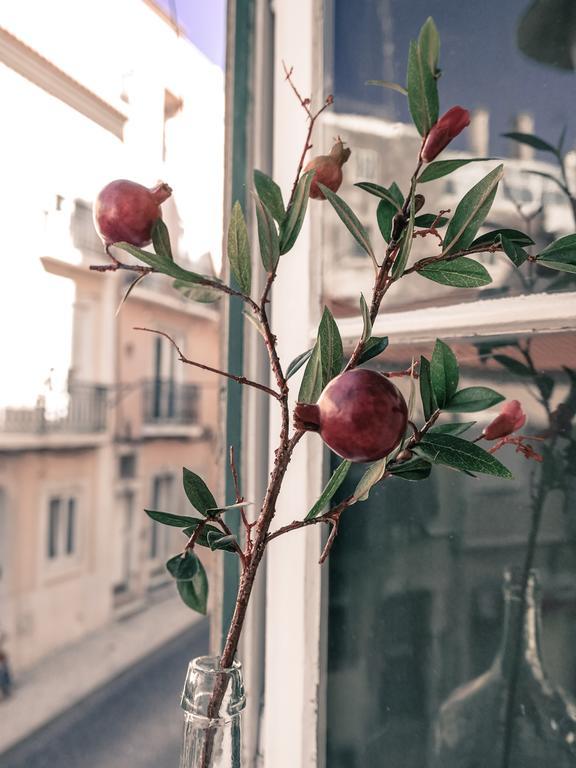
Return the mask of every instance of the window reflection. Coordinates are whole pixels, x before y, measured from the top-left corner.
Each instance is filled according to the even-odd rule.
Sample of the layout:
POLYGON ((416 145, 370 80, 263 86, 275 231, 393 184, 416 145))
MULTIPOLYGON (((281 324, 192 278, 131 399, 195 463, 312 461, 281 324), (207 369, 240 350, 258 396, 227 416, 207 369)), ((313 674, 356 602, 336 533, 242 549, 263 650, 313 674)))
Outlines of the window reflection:
MULTIPOLYGON (((330 588, 327 764, 334 768, 358 768, 385 764, 387 768, 430 768, 434 724, 443 701, 458 686, 487 670, 501 641, 503 614, 501 590, 504 569, 523 564, 537 497, 543 506, 535 562, 543 587, 543 642, 545 671, 554 684, 576 694, 576 664, 572 650, 576 639, 576 589, 573 576, 576 563, 576 493, 574 424, 576 409, 576 333, 558 333, 451 344, 461 364, 461 385, 486 385, 521 401, 529 419, 521 433, 543 437, 535 444, 544 457, 543 463, 528 460, 508 445, 497 455, 514 473, 513 481, 487 477, 474 479, 437 466, 428 480, 413 483, 391 477, 371 491, 369 500, 342 518, 341 529, 330 558, 330 588), (533 365, 537 375, 528 376, 523 366, 533 365)), ((431 351, 396 345, 389 348, 380 364, 384 370, 407 368, 413 354, 431 351)), ((351 493, 366 467, 355 464, 340 491, 343 497, 351 493)), ((470 433, 479 434, 494 414, 462 414, 461 421, 477 420, 470 433)))
MULTIPOLYGON (((574 89, 574 74, 561 44, 556 55, 544 39, 545 57, 534 44, 536 24, 542 24, 544 32, 558 41, 574 21, 570 3, 554 4, 516 0, 503 4, 493 0, 478 4, 416 0, 407 4, 396 0, 367 0, 361 3, 333 0, 327 4, 325 75, 326 90, 335 93, 334 110, 323 115, 322 147, 330 148, 333 138, 339 134, 353 151, 339 192, 366 225, 377 252, 386 250, 375 219, 378 199, 353 186, 356 181, 371 181, 388 187, 395 181, 406 192, 420 142, 402 95, 384 88, 367 85, 368 80, 381 79, 404 83, 407 45, 427 16, 434 15, 442 38, 441 112, 458 103, 472 111, 472 124, 441 155, 442 160, 489 157, 505 159, 505 175, 489 217, 479 234, 498 228, 516 228, 529 234, 535 242, 534 253, 575 229, 576 211, 562 187, 576 190, 576 154, 573 150, 576 125, 566 94, 574 89), (503 137, 509 131, 537 134, 556 148, 562 140, 563 170, 553 152, 538 150, 503 137), (543 7, 555 8, 543 19, 543 7)), ((386 311, 547 291, 576 290, 576 276, 526 264, 518 271, 502 253, 487 253, 479 258, 492 276, 492 283, 482 288, 457 290, 432 283, 414 274, 389 292, 386 311)), ((314 206, 324 248, 324 301, 340 316, 357 314, 358 294, 371 288, 371 262, 345 231, 328 205, 314 206)), ((420 185, 427 201, 423 213, 453 210, 465 193, 498 163, 494 160, 467 165, 448 177, 420 185)), ((438 242, 434 237, 417 238, 411 257, 412 261, 438 253, 438 242)))

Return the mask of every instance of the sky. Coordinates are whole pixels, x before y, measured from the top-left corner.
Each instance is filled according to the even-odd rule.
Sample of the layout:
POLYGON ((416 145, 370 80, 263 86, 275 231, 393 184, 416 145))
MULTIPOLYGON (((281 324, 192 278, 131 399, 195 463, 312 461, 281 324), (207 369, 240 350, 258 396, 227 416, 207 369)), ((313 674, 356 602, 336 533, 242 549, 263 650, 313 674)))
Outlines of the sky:
POLYGON ((155 0, 158 5, 171 15, 183 28, 188 38, 214 63, 224 69, 225 63, 226 7, 226 0, 155 0))

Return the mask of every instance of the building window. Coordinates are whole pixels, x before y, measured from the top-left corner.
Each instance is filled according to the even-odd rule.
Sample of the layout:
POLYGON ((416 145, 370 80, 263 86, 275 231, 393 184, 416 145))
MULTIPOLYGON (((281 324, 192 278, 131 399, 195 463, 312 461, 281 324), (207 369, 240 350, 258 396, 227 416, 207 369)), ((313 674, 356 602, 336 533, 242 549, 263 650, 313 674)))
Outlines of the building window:
POLYGON ((54 560, 75 555, 77 550, 77 501, 75 497, 53 496, 49 498, 48 507, 47 555, 49 560, 54 560))
MULTIPOLYGON (((172 511, 174 496, 174 476, 168 472, 164 474, 158 475, 153 478, 151 509, 155 510, 168 512, 172 511)), ((169 537, 170 529, 157 523, 152 520, 151 525, 149 556, 151 560, 163 560, 169 555, 170 545, 169 537)))
POLYGON ((133 479, 136 475, 136 453, 127 453, 129 454, 124 454, 119 457, 119 477, 122 479, 133 479))

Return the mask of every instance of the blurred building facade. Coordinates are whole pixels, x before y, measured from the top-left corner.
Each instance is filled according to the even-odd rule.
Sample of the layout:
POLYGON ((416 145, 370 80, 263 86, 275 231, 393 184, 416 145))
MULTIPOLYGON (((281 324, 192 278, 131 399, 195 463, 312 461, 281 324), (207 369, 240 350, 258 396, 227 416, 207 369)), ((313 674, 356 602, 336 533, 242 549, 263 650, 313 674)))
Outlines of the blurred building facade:
POLYGON ((19 670, 114 619, 159 598, 169 578, 163 563, 179 548, 180 531, 154 525, 143 512, 144 508, 187 513, 181 482, 182 466, 188 466, 216 485, 219 384, 213 374, 182 364, 168 338, 133 329, 142 326, 168 334, 190 358, 217 367, 219 356, 219 313, 216 304, 191 303, 159 278, 147 276, 116 312, 135 274, 130 272, 100 273, 88 269, 106 259, 91 222, 91 203, 98 189, 113 178, 126 177, 151 187, 159 179, 169 181, 175 194, 163 207, 176 259, 204 272, 218 262, 221 236, 224 110, 223 73, 177 32, 176 26, 151 2, 140 0, 81 8, 65 0, 30 15, 22 8, 3 8, 0 17, 0 93, 14 108, 6 112, 0 158, 4 179, 0 202, 5 213, 7 262, 0 296, 5 375, 0 392, 0 624, 13 665, 19 670), (57 15, 69 24, 51 24, 48 36, 45 25, 57 15))

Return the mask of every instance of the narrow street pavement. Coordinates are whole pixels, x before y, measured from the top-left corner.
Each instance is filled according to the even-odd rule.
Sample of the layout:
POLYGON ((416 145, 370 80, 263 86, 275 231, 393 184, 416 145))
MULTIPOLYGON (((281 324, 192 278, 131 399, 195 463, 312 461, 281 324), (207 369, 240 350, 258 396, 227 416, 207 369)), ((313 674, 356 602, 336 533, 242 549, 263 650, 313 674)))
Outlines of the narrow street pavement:
POLYGON ((208 648, 208 620, 202 620, 110 683, 0 757, 0 768, 177 768, 178 764, 183 715, 178 705, 188 661, 192 658, 206 653, 208 648))

